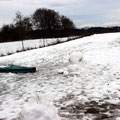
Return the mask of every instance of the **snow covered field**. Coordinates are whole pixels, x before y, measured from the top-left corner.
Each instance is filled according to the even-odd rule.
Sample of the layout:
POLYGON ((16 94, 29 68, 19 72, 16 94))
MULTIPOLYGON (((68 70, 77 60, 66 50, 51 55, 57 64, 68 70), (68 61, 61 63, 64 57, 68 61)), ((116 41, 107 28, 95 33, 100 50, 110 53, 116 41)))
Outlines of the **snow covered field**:
POLYGON ((41 98, 43 102, 41 103, 51 103, 51 102, 55 105, 59 112, 59 114, 63 120, 103 120, 101 119, 108 120, 120 120, 120 33, 112 33, 106 34, 95 35, 88 37, 83 38, 72 41, 49 47, 37 49, 15 54, 8 56, 0 58, 0 66, 4 65, 13 64, 25 66, 33 66, 37 67, 37 73, 17 74, 10 73, 6 74, 2 73, 0 75, 0 120, 19 120, 19 114, 23 106, 28 100, 31 95, 37 92, 41 98), (83 53, 83 61, 80 67, 79 71, 72 72, 67 71, 67 69, 70 65, 69 60, 69 53, 79 51, 83 53), (67 74, 60 74, 60 71, 67 72, 67 74))
MULTIPOLYGON (((56 41, 63 41, 61 42, 66 41, 68 41, 66 40, 73 37, 67 37, 65 38, 58 38, 44 39, 29 40, 25 40, 23 41, 24 45, 24 48, 25 50, 35 48, 39 48, 45 46, 47 46, 53 44, 58 42, 56 41)), ((10 53, 15 53, 19 51, 23 50, 22 45, 22 41, 17 41, 19 42, 10 42, 6 43, 8 42, 4 43, 0 43, 0 55, 8 55, 10 53)))

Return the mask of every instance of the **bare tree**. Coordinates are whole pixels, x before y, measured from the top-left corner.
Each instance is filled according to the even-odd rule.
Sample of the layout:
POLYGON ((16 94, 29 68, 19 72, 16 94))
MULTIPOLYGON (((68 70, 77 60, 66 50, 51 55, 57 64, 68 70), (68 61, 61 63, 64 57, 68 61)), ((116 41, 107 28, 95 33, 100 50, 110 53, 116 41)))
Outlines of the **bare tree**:
POLYGON ((75 25, 72 20, 71 20, 65 16, 61 16, 61 28, 64 29, 72 29, 76 28, 75 25))
POLYGON ((17 11, 16 13, 16 17, 14 19, 15 26, 19 26, 22 27, 23 25, 23 21, 22 23, 23 19, 23 16, 20 11, 17 11))
POLYGON ((60 17, 59 13, 54 11, 54 10, 47 9, 43 8, 45 9, 37 9, 33 15, 33 18, 34 24, 36 27, 36 29, 50 30, 55 29, 59 29, 60 27, 60 17))
POLYGON ((23 40, 25 35, 25 28, 23 22, 23 17, 21 13, 22 12, 17 11, 19 12, 16 12, 16 16, 14 20, 16 29, 18 32, 18 36, 19 34, 18 39, 22 40, 22 48, 24 51, 24 44, 23 40))
POLYGON ((16 12, 16 16, 14 20, 16 28, 17 27, 21 27, 25 29, 27 31, 31 31, 32 29, 32 21, 30 17, 22 17, 24 16, 20 13, 22 12, 17 11, 19 12, 16 12))
POLYGON ((23 27, 24 27, 26 31, 31 31, 33 26, 32 27, 32 22, 30 17, 24 17, 22 21, 23 27))

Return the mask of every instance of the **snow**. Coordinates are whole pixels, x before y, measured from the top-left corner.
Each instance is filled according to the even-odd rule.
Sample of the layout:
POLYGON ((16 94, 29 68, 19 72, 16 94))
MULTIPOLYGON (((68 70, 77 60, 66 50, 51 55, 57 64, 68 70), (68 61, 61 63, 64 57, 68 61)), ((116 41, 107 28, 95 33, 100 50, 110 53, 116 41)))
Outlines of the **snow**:
POLYGON ((44 103, 45 104, 41 103, 41 102, 39 94, 34 94, 30 99, 23 107, 20 114, 20 119, 23 120, 61 120, 57 113, 57 111, 53 105, 49 105, 48 103, 48 105, 44 103))
MULTIPOLYGON (((56 41, 61 41, 62 42, 66 41, 70 38, 73 38, 71 37, 67 37, 65 38, 59 38, 45 39, 41 39, 29 40, 25 40, 23 41, 24 47, 25 50, 34 48, 38 48, 50 45, 56 43, 58 42, 56 41)), ((0 43, 0 55, 6 55, 11 53, 15 53, 20 51, 23 50, 22 43, 22 41, 17 41, 19 42, 10 42, 6 43, 8 42, 2 43, 0 43)))
POLYGON ((81 60, 82 62, 83 57, 82 53, 78 51, 79 52, 74 52, 70 53, 69 60, 71 64, 79 64, 80 62, 81 60))
MULTIPOLYGON (((31 95, 37 91, 42 101, 48 101, 48 103, 52 103, 58 110, 58 114, 61 116, 62 120, 83 120, 88 119, 93 120, 97 117, 100 119, 106 117, 112 117, 112 120, 118 120, 120 117, 120 55, 120 33, 110 33, 108 34, 102 34, 94 35, 87 37, 64 43, 53 46, 32 50, 24 52, 18 53, 0 58, 0 65, 6 66, 4 65, 14 64, 24 66, 34 66, 38 69, 36 73, 18 74, 9 73, 7 74, 1 73, 0 76, 0 119, 13 120, 19 120, 21 110, 28 101, 31 95), (69 63, 70 53, 82 52, 82 58, 83 58, 81 62, 77 64, 73 64, 69 63), (96 113, 92 113, 92 112, 91 104, 94 108, 96 113)), ((40 106, 45 106, 46 109, 49 109, 49 104, 47 105, 42 102, 40 106)), ((77 54, 78 58, 81 56, 77 54)), ((44 107, 40 108, 44 110, 44 107)))

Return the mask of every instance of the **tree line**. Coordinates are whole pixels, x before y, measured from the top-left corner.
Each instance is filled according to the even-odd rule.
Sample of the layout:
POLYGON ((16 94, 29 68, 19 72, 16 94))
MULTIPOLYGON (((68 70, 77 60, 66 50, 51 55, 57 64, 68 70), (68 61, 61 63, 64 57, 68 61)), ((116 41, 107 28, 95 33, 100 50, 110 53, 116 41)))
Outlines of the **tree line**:
POLYGON ((0 30, 0 42, 13 41, 36 38, 40 36, 43 37, 47 37, 51 36, 51 31, 57 31, 68 29, 74 29, 76 28, 75 25, 72 20, 67 17, 63 15, 61 15, 57 12, 53 10, 44 8, 39 8, 41 9, 37 9, 30 17, 24 17, 19 10, 16 14, 16 17, 14 18, 13 23, 7 25, 3 25, 1 29, 0 30))
POLYGON ((116 32, 120 32, 120 27, 99 27, 95 27, 87 28, 77 29, 73 21, 69 18, 63 15, 61 15, 57 12, 53 10, 44 8, 39 8, 41 9, 37 9, 32 15, 28 17, 24 17, 21 13, 20 11, 16 12, 16 15, 12 23, 7 25, 3 25, 0 30, 0 42, 6 42, 23 40, 27 39, 31 39, 48 38, 62 37, 75 36, 79 36, 81 37, 90 35, 94 34, 103 33, 116 32))

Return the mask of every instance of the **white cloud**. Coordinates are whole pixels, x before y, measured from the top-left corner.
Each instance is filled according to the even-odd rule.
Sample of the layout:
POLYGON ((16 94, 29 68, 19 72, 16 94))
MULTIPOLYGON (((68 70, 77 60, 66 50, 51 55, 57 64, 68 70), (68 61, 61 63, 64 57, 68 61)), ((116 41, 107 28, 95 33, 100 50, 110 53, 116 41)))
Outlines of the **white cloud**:
POLYGON ((101 25, 105 26, 111 26, 120 25, 120 22, 118 21, 115 21, 111 22, 106 22, 101 25))
POLYGON ((32 5, 36 5, 45 6, 43 5, 50 6, 61 6, 68 5, 79 4, 77 3, 81 0, 18 0, 20 3, 28 5, 28 4, 32 5))
POLYGON ((13 0, 0 0, 0 2, 6 2, 7 1, 8 2, 15 1, 13 0))
POLYGON ((119 9, 115 9, 110 12, 112 13, 108 15, 108 18, 112 20, 117 19, 115 20, 120 20, 120 9, 118 8, 119 9))
POLYGON ((93 27, 97 25, 93 24, 83 24, 85 25, 80 25, 81 28, 89 27, 93 27))
POLYGON ((0 20, 0 27, 1 27, 6 24, 10 24, 12 21, 5 19, 7 20, 0 20))
MULTIPOLYGON (((4 19, 8 19, 8 21, 14 18, 15 16, 16 11, 21 11, 21 13, 25 16, 33 14, 36 9, 39 8, 46 8, 53 9, 63 15, 70 17, 70 19, 72 19, 78 27, 89 27, 99 25, 101 26, 102 24, 99 23, 103 23, 103 26, 108 21, 110 21, 116 23, 113 21, 120 21, 120 7, 119 9, 120 0, 111 1, 109 0, 0 0, 0 20, 4 19)), ((110 25, 114 24, 109 22, 110 25)), ((5 22, 4 20, 3 22, 5 22)))
POLYGON ((80 28, 91 27, 97 27, 104 26, 102 27, 115 26, 119 26, 120 25, 120 21, 115 21, 111 22, 106 22, 99 24, 84 24, 80 25, 80 28))

